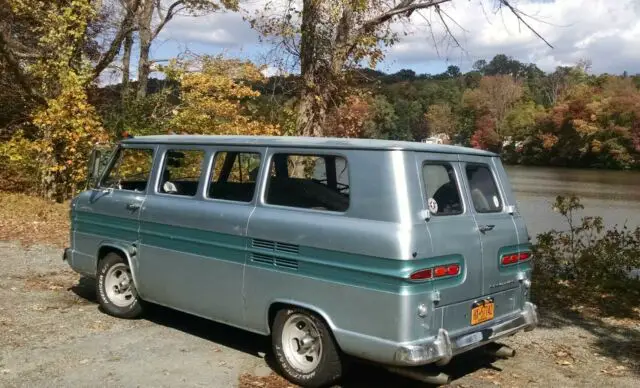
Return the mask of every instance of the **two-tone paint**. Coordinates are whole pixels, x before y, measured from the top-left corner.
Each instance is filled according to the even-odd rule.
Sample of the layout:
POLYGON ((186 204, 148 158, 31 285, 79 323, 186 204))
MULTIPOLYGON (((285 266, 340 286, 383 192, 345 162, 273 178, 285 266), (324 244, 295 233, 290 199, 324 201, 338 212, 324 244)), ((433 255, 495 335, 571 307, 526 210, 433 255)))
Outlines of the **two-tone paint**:
POLYGON ((82 193, 72 201, 72 247, 64 254, 74 271, 95 277, 98 262, 107 252, 118 251, 129 260, 137 290, 142 299, 268 336, 273 313, 284 304, 305 307, 321 315, 329 325, 342 352, 389 365, 418 365, 434 362, 445 363, 455 354, 520 330, 533 328, 537 321, 535 306, 528 302, 531 262, 504 267, 499 263, 502 253, 530 251, 527 231, 498 155, 460 147, 368 140, 241 137, 159 136, 124 140, 118 147, 149 148, 155 153, 150 179, 144 193, 97 187, 82 193), (268 167, 274 153, 337 155, 347 159, 351 204, 343 213, 269 205, 264 201, 268 167), (210 199, 205 195, 214 153, 231 151, 257 152, 261 157, 261 167, 253 199, 248 203, 210 199), (157 189, 165 153, 171 149, 204 150, 206 163, 195 197, 180 197, 160 193, 157 189), (427 202, 422 166, 434 162, 446 162, 454 168, 465 208, 461 215, 434 216, 425 211, 427 202), (480 163, 489 166, 499 189, 503 206, 501 212, 478 214, 473 207, 465 174, 465 164, 480 163), (419 282, 408 279, 417 270, 447 264, 459 264, 460 275, 419 282), (495 319, 480 325, 470 326, 471 304, 490 296, 495 302, 495 319), (484 225, 492 225, 492 230, 483 230, 484 225))

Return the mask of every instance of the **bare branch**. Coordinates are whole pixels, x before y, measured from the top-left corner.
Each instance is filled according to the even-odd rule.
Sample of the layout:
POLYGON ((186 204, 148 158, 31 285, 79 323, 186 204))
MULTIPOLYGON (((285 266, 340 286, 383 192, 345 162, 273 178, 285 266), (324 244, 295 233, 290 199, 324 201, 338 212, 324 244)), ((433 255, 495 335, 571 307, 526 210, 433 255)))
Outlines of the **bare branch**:
POLYGON ((34 88, 27 76, 23 71, 23 69, 18 59, 12 52, 7 42, 5 31, 0 31, 0 55, 6 62, 8 69, 23 89, 28 93, 29 97, 39 103, 45 103, 46 101, 44 97, 34 88))
POLYGON ((515 15, 518 20, 522 23, 540 39, 550 48, 555 48, 523 18, 522 15, 527 15, 520 11, 512 5, 511 6, 510 0, 499 0, 500 4, 504 5, 506 7, 515 15))
POLYGON ((184 4, 184 0, 179 0, 171 4, 168 9, 165 15, 161 20, 159 24, 155 29, 152 36, 152 40, 155 39, 167 23, 179 12, 185 8, 179 7, 184 4))
POLYGON ((362 32, 367 32, 373 29, 379 25, 392 19, 393 17, 404 14, 409 14, 414 11, 433 7, 443 3, 451 1, 452 0, 429 0, 429 2, 424 2, 414 3, 410 0, 404 0, 396 6, 388 11, 377 16, 363 23, 362 32))
POLYGON ((435 5, 435 10, 446 31, 447 35, 451 37, 455 43, 457 47, 461 48, 462 46, 461 45, 455 36, 450 29, 448 24, 447 23, 444 19, 439 5, 435 5))
POLYGON ((97 78, 113 61, 116 56, 119 52, 123 42, 128 34, 135 30, 135 25, 134 21, 140 4, 140 0, 132 0, 131 7, 126 7, 126 13, 124 18, 120 25, 120 26, 107 51, 102 56, 94 68, 93 73, 93 79, 97 78))

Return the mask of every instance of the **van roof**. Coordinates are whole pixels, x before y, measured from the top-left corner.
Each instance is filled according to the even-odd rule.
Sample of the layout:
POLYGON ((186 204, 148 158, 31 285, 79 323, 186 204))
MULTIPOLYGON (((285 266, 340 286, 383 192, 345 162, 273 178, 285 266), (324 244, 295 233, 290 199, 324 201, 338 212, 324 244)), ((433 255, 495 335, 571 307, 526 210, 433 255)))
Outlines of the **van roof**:
POLYGON ((413 151, 458 154, 467 154, 485 156, 498 156, 491 152, 466 147, 415 142, 388 140, 315 137, 271 136, 229 136, 207 135, 156 135, 152 136, 140 136, 122 140, 122 144, 168 144, 185 145, 189 144, 253 146, 280 147, 313 148, 352 149, 373 150, 408 150, 413 151))

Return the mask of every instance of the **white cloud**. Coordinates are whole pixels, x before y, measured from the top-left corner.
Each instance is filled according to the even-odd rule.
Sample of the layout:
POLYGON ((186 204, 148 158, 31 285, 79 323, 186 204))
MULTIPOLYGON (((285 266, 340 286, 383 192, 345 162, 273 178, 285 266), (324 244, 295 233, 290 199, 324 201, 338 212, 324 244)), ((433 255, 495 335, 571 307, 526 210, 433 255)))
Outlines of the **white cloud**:
MULTIPOLYGON (((386 63, 394 63, 396 67, 416 68, 430 63, 446 61, 467 68, 477 59, 491 59, 495 54, 504 53, 524 62, 534 62, 545 70, 553 70, 556 66, 572 64, 583 58, 591 60, 594 72, 606 72, 619 73, 627 69, 630 73, 640 72, 640 52, 637 48, 640 43, 640 0, 519 0, 517 4, 519 8, 537 20, 528 19, 533 27, 553 45, 553 50, 547 46, 506 10, 495 14, 492 0, 454 0, 443 7, 447 14, 465 29, 463 31, 453 23, 449 23, 464 50, 454 47, 451 41, 443 39, 445 31, 435 15, 426 12, 422 15, 433 22, 433 36, 429 31, 423 18, 415 13, 412 17, 411 23, 395 24, 394 29, 410 32, 408 36, 401 35, 401 41, 389 50, 386 63)), ((197 44, 206 45, 213 51, 241 49, 260 45, 258 36, 242 18, 240 13, 227 13, 196 17, 178 17, 169 24, 160 38, 173 41, 181 45, 197 44)), ((253 0, 244 3, 251 13, 261 8, 267 0, 253 0)))

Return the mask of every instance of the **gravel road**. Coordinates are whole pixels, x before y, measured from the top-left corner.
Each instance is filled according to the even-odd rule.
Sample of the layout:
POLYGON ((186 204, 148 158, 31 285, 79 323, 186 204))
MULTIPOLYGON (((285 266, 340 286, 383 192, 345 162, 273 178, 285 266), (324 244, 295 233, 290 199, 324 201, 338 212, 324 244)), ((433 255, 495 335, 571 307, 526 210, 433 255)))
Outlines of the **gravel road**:
MULTIPOLYGON (((160 307, 154 308, 142 320, 119 320, 101 313, 95 301, 94 283, 72 272, 61 260, 61 250, 42 246, 27 248, 12 242, 0 242, 0 387, 188 387, 287 387, 292 386, 274 375, 270 366, 269 339, 160 307)), ((516 358, 497 360, 475 353, 454 360, 445 370, 454 376, 453 387, 537 386, 576 387, 595 386, 636 387, 640 385, 640 328, 637 321, 591 320, 546 314, 539 329, 503 341, 517 350, 516 358)), ((356 365, 341 386, 352 387, 424 386, 372 366, 356 365)))

